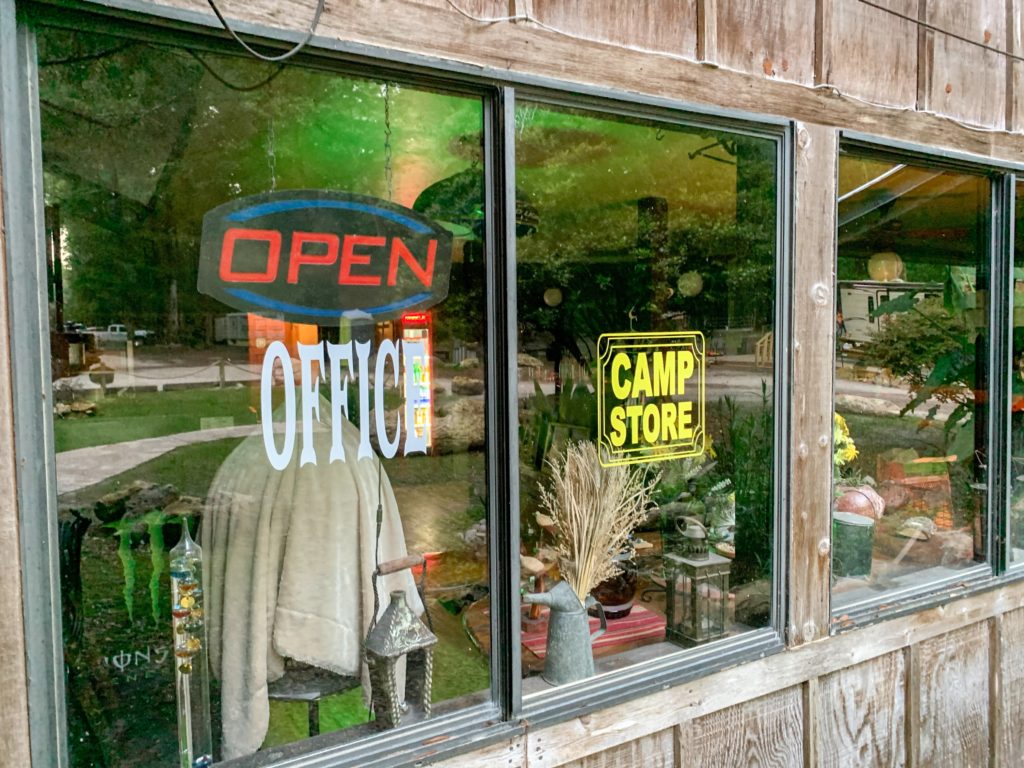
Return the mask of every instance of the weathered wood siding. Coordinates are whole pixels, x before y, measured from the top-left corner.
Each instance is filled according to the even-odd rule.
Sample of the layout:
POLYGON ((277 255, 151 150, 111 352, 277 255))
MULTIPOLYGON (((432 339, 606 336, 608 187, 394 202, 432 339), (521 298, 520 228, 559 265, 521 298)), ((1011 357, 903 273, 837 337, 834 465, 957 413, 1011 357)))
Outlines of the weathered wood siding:
POLYGON ((999 625, 998 641, 997 690, 992 691, 994 699, 998 705, 996 709, 997 736, 994 745, 1001 765, 1024 765, 1024 611, 1019 610, 1002 615, 999 625))
POLYGON ((803 718, 801 695, 799 688, 791 688, 695 719, 680 729, 681 768, 742 768, 757 766, 776 766, 780 768, 802 768, 804 761, 801 725, 803 718))
MULTIPOLYGON (((820 62, 816 69, 815 83, 831 85, 848 95, 875 103, 913 109, 917 100, 918 37, 917 25, 855 0, 819 0, 819 41, 816 49, 820 62)), ((919 0, 888 0, 887 7, 916 18, 919 0)))
MULTIPOLYGON (((925 71, 924 89, 918 96, 923 101, 919 107, 972 124, 1002 128, 1005 120, 1006 61, 1004 56, 947 35, 925 31, 927 55, 919 64, 925 71)), ((968 2, 945 1, 926 3, 926 21, 940 29, 954 31, 965 38, 1001 50, 1006 50, 1007 0, 972 0, 968 2)))
MULTIPOLYGON (((922 34, 914 24, 854 0, 659 0, 655 3, 629 3, 619 0, 584 3, 579 0, 450 0, 467 14, 458 13, 447 0, 350 0, 328 4, 317 33, 324 37, 447 58, 468 63, 722 107, 765 113, 986 155, 1018 160, 1022 153, 1016 140, 996 132, 982 132, 954 121, 1003 130, 1009 113, 1018 115, 1022 89, 1006 87, 1020 79, 1020 65, 1008 81, 1009 59, 937 33, 922 34), (492 21, 512 15, 540 21, 492 21), (915 106, 950 117, 946 119, 914 110, 915 106), (646 7, 662 10, 656 19, 646 7)), ((881 0, 878 4, 935 23, 959 25, 950 30, 999 48, 1020 36, 1020 0, 881 0)), ((303 29, 314 10, 313 0, 221 0, 227 16, 274 28, 303 29)), ((157 5, 185 9, 205 18, 210 16, 205 0, 161 0, 157 5)), ((1024 129, 1020 116, 1013 118, 1014 129, 1024 129)))
POLYGON ((895 768, 905 765, 905 710, 904 705, 906 682, 904 653, 894 652, 862 664, 843 669, 819 679, 816 707, 818 713, 816 747, 819 764, 824 768, 895 768))

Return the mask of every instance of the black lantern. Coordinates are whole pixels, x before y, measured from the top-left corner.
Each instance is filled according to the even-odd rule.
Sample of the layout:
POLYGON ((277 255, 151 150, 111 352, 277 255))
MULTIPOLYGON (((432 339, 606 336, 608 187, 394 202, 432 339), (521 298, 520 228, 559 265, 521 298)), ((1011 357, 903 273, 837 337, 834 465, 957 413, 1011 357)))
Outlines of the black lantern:
POLYGON ((371 687, 371 705, 376 726, 381 729, 398 727, 401 723, 403 708, 399 695, 396 666, 400 658, 406 657, 405 705, 423 718, 430 716, 432 681, 432 657, 437 638, 407 605, 405 591, 397 590, 392 592, 389 606, 367 636, 364 647, 371 687))
POLYGON ((731 561, 713 552, 709 552, 698 558, 686 557, 669 553, 665 555, 666 584, 667 588, 666 603, 667 638, 688 646, 698 645, 726 636, 731 618, 729 595, 729 577, 731 561))

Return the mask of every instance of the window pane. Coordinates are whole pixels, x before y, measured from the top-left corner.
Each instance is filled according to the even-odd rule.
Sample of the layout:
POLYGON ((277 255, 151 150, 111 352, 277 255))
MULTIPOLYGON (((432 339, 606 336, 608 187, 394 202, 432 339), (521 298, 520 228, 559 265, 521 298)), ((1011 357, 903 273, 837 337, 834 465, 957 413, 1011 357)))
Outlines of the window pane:
POLYGON ((1008 563, 1012 565, 1024 562, 1024 200, 1024 184, 1016 183, 1016 195, 1013 291, 1013 354, 1014 368, 1011 374, 1012 409, 1010 418, 1011 430, 1010 514, 1008 524, 1008 563))
POLYGON ((984 524, 988 504, 985 481, 987 429, 990 182, 986 178, 900 163, 845 155, 840 158, 834 447, 833 608, 843 609, 859 601, 877 598, 884 591, 924 586, 985 559, 984 524))
POLYGON ((526 595, 520 624, 526 692, 769 625, 772 614, 774 351, 776 262, 776 144, 771 140, 522 103, 516 116, 521 534, 526 595), (584 621, 580 601, 590 596, 607 618, 607 631, 590 643, 588 632, 599 628, 599 615, 584 621))
MULTIPOLYGON (((362 643, 385 654, 412 651, 397 669, 411 721, 433 700, 433 716, 488 697, 489 661, 462 629, 466 613, 488 593, 484 397, 483 104, 476 98, 97 35, 43 29, 38 42, 47 218, 68 716, 73 765, 179 765, 176 686, 187 688, 193 713, 192 757, 234 757, 320 733, 347 729, 345 739, 391 725, 380 705, 370 723, 370 675, 361 660, 362 643), (371 629, 385 625, 395 593, 406 601, 405 627, 386 648, 371 629), (202 549, 201 569, 176 547, 187 529, 202 549), (424 648, 432 652, 433 684, 423 695, 424 648), (212 737, 199 727, 206 695, 212 712, 212 737)), ((387 690, 374 676, 374 694, 387 690)))

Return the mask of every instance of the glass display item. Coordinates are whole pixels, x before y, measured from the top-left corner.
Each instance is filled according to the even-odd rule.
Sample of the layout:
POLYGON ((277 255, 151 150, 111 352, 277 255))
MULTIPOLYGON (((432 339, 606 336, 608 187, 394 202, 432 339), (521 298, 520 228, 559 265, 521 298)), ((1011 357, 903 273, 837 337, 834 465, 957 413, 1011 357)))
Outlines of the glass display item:
POLYGON ((182 768, 204 768, 213 764, 209 688, 209 674, 204 607, 202 550, 191 537, 187 522, 183 522, 181 540, 171 551, 170 569, 172 596, 172 626, 178 718, 178 765, 182 768))
POLYGON ((731 560, 711 552, 700 558, 689 558, 669 553, 665 556, 667 594, 666 599, 667 638, 691 647, 726 636, 729 628, 729 580, 731 560))

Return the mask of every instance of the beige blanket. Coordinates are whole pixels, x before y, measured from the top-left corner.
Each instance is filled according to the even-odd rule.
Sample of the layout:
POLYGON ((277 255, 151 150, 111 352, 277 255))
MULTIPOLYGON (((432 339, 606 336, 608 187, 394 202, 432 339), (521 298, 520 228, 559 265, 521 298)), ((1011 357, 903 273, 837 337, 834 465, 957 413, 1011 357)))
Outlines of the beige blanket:
MULTIPOLYGON (((269 722, 268 684, 283 675, 286 657, 341 674, 362 677, 364 695, 370 690, 360 650, 373 612, 371 576, 375 566, 376 512, 379 494, 384 513, 379 548, 379 563, 407 554, 398 508, 386 473, 378 480, 378 459, 357 460, 359 430, 345 421, 342 430, 347 462, 328 464, 330 426, 317 424, 315 432, 318 465, 298 466, 302 434, 298 433, 292 463, 282 471, 275 471, 268 462, 260 435, 247 439, 224 461, 211 487, 200 541, 204 551, 210 657, 214 675, 220 680, 224 759, 228 759, 257 752, 265 737, 269 722)), ((409 570, 378 579, 379 615, 386 607, 390 590, 405 590, 409 605, 419 612, 423 609, 409 570)))

